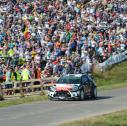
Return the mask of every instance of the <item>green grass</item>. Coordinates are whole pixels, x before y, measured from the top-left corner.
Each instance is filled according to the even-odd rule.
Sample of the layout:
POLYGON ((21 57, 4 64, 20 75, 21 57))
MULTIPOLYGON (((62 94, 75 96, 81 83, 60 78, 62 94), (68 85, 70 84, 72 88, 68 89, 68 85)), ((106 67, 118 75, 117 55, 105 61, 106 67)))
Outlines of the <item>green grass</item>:
POLYGON ((121 63, 114 66, 115 67, 110 67, 107 71, 98 73, 94 73, 94 77, 97 85, 99 89, 103 90, 108 89, 118 88, 120 87, 127 86, 127 61, 125 61, 121 63))
POLYGON ((119 111, 114 113, 107 114, 100 116, 98 116, 91 118, 84 119, 71 122, 69 122, 59 125, 60 126, 127 126, 127 110, 121 110, 123 111, 119 111))
POLYGON ((0 101, 0 107, 6 107, 14 105, 23 104, 30 103, 34 102, 47 100, 49 98, 46 96, 26 96, 28 97, 14 99, 2 101, 0 101))

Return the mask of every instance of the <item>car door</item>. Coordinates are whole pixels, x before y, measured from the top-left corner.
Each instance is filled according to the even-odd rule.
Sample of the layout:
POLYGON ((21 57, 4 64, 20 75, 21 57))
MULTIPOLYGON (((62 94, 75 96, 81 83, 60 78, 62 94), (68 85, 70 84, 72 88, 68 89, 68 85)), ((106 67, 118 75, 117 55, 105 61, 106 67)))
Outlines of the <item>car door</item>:
POLYGON ((85 74, 82 78, 82 82, 85 95, 88 96, 90 95, 91 89, 89 79, 85 74))

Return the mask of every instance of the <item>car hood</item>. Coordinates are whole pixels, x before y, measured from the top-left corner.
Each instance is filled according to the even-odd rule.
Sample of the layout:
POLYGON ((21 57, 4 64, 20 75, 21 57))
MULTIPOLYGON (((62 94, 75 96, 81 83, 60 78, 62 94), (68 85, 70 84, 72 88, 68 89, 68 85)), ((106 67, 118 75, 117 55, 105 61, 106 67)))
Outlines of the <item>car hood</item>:
POLYGON ((74 87, 76 87, 80 85, 81 84, 56 84, 56 91, 66 91, 74 89, 74 87))

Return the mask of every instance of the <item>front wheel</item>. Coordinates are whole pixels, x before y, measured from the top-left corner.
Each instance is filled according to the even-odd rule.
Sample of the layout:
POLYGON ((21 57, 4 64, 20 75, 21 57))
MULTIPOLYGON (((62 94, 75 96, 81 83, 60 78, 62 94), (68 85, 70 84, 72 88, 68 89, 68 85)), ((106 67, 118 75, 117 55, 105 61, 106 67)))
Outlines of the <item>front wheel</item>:
POLYGON ((55 100, 51 97, 49 97, 49 100, 51 101, 55 100))
POLYGON ((82 102, 85 98, 84 91, 82 89, 80 92, 80 99, 82 102))

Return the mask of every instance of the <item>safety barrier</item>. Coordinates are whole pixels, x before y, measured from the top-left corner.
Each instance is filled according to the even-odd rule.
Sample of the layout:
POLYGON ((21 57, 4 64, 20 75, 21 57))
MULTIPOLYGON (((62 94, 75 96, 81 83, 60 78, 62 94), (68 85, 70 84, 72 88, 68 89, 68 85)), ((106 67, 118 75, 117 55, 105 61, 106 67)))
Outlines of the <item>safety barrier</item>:
POLYGON ((46 92, 50 86, 54 85, 54 84, 57 79, 58 78, 46 78, 42 79, 34 79, 26 81, 21 81, 7 82, 0 84, 0 100, 8 98, 19 97, 23 97, 33 95, 45 95, 46 92))
POLYGON ((108 67, 121 62, 127 59, 127 51, 123 52, 122 52, 118 54, 115 54, 109 57, 105 62, 97 64, 94 64, 94 68, 95 70, 93 71, 100 70, 98 71, 103 71, 107 69, 108 67))

